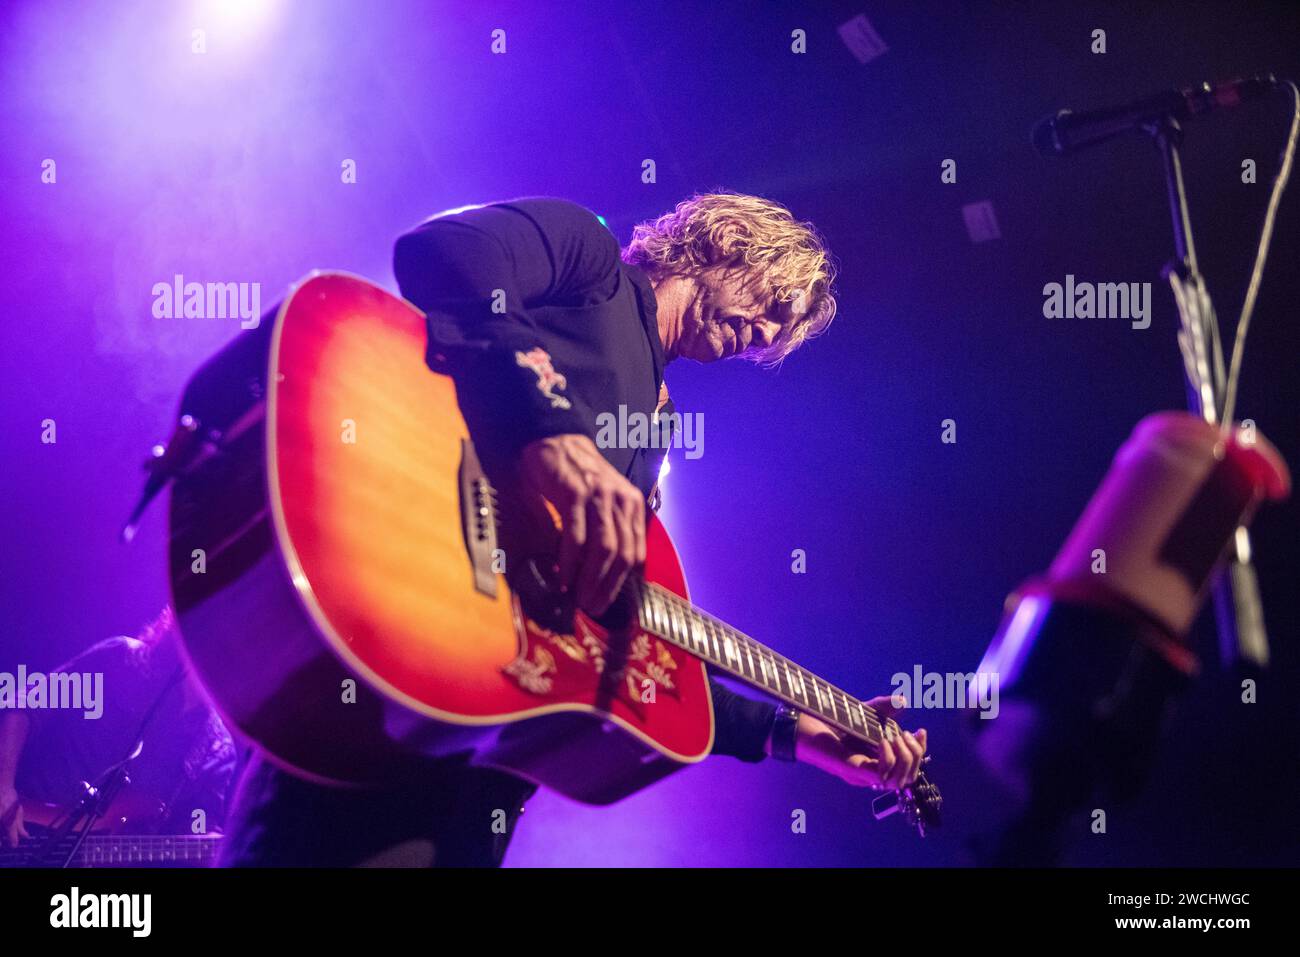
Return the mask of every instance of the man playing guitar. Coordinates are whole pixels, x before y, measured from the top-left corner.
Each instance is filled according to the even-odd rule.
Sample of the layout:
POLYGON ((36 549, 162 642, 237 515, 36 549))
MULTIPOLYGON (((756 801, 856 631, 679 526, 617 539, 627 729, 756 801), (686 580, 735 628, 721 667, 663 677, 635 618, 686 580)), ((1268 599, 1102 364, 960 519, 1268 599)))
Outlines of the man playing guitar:
MULTIPOLYGON (((462 412, 487 473, 516 474, 559 512, 563 530, 557 576, 583 610, 598 617, 615 601, 627 577, 646 557, 646 513, 663 458, 663 447, 597 447, 596 416, 622 408, 651 417, 671 410, 662 370, 677 358, 706 363, 736 356, 772 366, 827 327, 834 315, 833 266, 819 235, 779 205, 754 196, 722 193, 694 196, 657 220, 637 226, 625 250, 590 210, 564 200, 533 198, 475 207, 435 217, 398 240, 394 268, 402 294, 427 314, 429 367, 454 378, 462 412)), ((449 758, 430 763, 428 772, 379 791, 335 789, 301 780, 255 756, 243 772, 227 828, 226 865, 499 865, 517 817, 536 786, 516 777, 449 758), (506 829, 493 828, 493 808, 506 809, 506 829)), ((805 761, 856 786, 897 789, 915 782, 926 751, 926 732, 889 732, 875 755, 866 754, 848 736, 817 718, 741 696, 710 679, 716 725, 713 752, 756 762, 767 756, 805 761)), ((867 702, 884 718, 906 703, 883 697, 867 702)))

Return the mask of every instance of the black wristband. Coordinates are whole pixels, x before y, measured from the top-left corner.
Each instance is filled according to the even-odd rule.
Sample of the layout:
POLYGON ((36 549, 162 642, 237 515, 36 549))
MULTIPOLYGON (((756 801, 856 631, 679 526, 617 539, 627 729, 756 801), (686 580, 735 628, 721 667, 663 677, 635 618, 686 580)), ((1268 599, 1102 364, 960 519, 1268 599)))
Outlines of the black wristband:
POLYGON ((796 761, 796 743, 799 712, 784 704, 777 707, 771 734, 771 755, 774 759, 790 762, 796 761))

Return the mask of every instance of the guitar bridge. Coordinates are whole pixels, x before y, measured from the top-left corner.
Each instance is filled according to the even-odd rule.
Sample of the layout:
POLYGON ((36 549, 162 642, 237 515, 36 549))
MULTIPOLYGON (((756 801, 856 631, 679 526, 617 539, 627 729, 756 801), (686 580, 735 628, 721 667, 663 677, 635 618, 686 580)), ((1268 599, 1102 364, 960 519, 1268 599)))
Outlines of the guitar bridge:
POLYGON ((493 567, 498 546, 495 492, 483 470, 470 440, 462 439, 459 481, 462 527, 468 556, 472 569, 475 589, 488 597, 496 598, 498 585, 496 573, 493 567))

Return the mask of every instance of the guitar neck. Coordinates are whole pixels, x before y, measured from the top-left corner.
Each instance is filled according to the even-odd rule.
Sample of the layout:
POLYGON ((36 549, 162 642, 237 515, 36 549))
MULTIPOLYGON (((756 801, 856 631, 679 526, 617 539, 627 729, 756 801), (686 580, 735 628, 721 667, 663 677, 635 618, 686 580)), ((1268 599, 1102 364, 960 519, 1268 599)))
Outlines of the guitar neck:
POLYGON ((219 835, 193 836, 141 835, 137 836, 117 835, 89 835, 77 853, 76 861, 79 866, 121 866, 175 863, 196 865, 210 862, 216 857, 220 842, 219 835))
POLYGON ((743 682, 874 746, 883 740, 883 726, 886 722, 869 706, 678 596, 656 584, 640 581, 636 588, 639 621, 642 628, 714 665, 743 682))
MULTIPOLYGON (((139 865, 201 865, 209 863, 216 858, 220 844, 220 835, 195 836, 191 835, 93 835, 88 835, 72 856, 70 863, 72 867, 127 867, 139 865)), ((18 848, 0 855, 0 866, 61 866, 72 851, 76 836, 69 835, 52 846, 42 837, 34 837, 23 840, 18 848), (30 858, 31 853, 39 856, 34 859, 30 858)))

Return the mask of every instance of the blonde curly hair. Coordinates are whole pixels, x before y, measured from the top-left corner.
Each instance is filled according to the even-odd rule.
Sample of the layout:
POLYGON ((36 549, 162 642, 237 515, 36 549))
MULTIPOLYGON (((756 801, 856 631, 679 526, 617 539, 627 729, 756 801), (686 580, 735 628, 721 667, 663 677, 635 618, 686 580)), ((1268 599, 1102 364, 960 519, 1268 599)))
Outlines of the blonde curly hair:
POLYGON ((623 261, 643 269, 655 280, 670 275, 694 275, 710 267, 739 268, 763 278, 777 303, 786 303, 786 320, 772 345, 751 355, 760 365, 775 366, 806 341, 826 331, 838 308, 832 289, 837 269, 824 241, 811 223, 797 221, 785 206, 757 196, 728 192, 696 194, 659 218, 634 226, 631 241, 623 251, 623 261))

